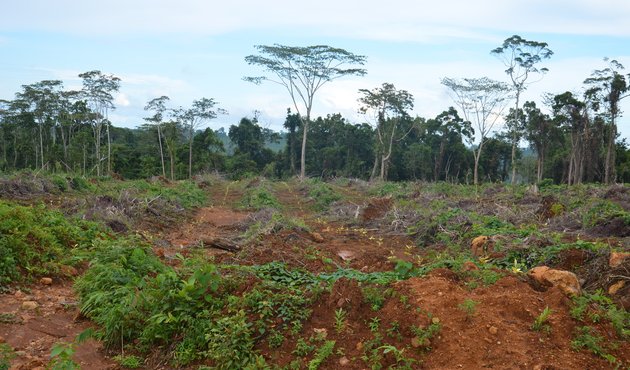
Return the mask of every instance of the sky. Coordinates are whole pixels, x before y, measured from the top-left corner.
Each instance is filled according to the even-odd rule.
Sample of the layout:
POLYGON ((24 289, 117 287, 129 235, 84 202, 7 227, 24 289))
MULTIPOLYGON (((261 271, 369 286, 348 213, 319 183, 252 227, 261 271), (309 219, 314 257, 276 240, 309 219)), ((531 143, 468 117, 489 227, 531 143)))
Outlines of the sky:
MULTIPOLYGON (((386 2, 371 0, 320 0, 313 2, 242 0, 221 1, 115 0, 104 1, 81 0, 4 0, 0 16, 0 99, 12 100, 22 85, 53 79, 62 80, 66 89, 81 89, 79 73, 96 70, 122 78, 120 91, 115 97, 116 109, 109 116, 115 126, 138 127, 149 114, 143 108, 149 100, 164 95, 170 97, 170 107, 189 107, 192 101, 203 97, 212 98, 230 113, 207 123, 210 128, 228 127, 259 110, 259 121, 264 127, 280 130, 292 101, 285 89, 272 83, 257 85, 244 81, 242 77, 262 75, 260 69, 245 62, 245 56, 257 53, 254 46, 278 44, 294 46, 329 45, 367 56, 367 76, 353 76, 327 83, 314 101, 313 116, 340 113, 352 123, 362 123, 367 119, 358 113, 358 89, 373 89, 387 82, 411 93, 415 100, 413 114, 427 118, 434 117, 455 103, 440 81, 443 77, 459 78, 488 77, 508 83, 505 66, 489 52, 513 35, 548 44, 555 55, 538 66, 550 69, 545 76, 529 86, 521 101, 532 100, 542 106, 542 93, 583 92, 583 82, 594 70, 606 68, 604 57, 615 59, 630 69, 630 0, 440 0, 390 0, 386 2)), ((628 97, 620 106, 626 114, 618 122, 621 138, 630 138, 630 101, 628 97)))

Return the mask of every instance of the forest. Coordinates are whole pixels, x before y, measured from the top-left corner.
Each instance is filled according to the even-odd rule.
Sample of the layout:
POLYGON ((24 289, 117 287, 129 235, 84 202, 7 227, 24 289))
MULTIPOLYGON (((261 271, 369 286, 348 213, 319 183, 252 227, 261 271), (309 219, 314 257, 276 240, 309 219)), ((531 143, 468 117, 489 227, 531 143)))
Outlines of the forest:
POLYGON ((314 96, 322 85, 341 77, 365 74, 365 57, 327 46, 293 47, 278 45, 257 47, 259 54, 246 57, 248 64, 263 68, 270 77, 246 77, 251 82, 275 82, 285 87, 292 101, 281 133, 260 126, 259 111, 217 131, 204 126, 225 113, 215 98, 200 98, 187 107, 171 107, 167 95, 146 102, 144 119, 134 128, 117 127, 108 117, 115 108, 114 97, 124 82, 114 75, 95 70, 79 74, 83 87, 80 91, 67 90, 60 80, 46 80, 23 86, 11 100, 0 100, 0 171, 7 173, 27 169, 57 173, 64 172, 86 176, 120 176, 127 179, 161 176, 174 180, 208 172, 223 173, 234 179, 256 175, 282 179, 296 175, 322 178, 345 177, 362 179, 444 181, 455 183, 504 182, 533 184, 543 181, 561 184, 629 182, 630 178, 630 148, 625 138, 618 137, 617 121, 620 116, 619 102, 629 94, 628 78, 619 62, 605 58, 605 65, 585 77, 582 92, 547 93, 542 98, 543 106, 532 101, 520 102, 521 93, 547 73, 546 68, 537 66, 553 55, 547 44, 513 36, 492 52, 505 64, 510 83, 483 78, 443 78, 442 83, 452 94, 454 104, 435 117, 413 116, 414 96, 390 83, 358 91, 357 105, 365 120, 354 123, 336 112, 314 118, 309 117, 314 96))

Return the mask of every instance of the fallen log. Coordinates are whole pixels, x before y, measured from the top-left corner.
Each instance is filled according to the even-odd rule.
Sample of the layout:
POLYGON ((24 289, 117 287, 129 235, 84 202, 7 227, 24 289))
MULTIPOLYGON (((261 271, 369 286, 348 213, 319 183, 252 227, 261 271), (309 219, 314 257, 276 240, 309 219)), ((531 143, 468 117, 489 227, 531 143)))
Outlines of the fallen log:
POLYGON ((240 246, 227 239, 221 238, 216 238, 212 239, 200 239, 200 245, 202 248, 206 247, 219 249, 224 250, 231 252, 237 252, 241 250, 240 246))

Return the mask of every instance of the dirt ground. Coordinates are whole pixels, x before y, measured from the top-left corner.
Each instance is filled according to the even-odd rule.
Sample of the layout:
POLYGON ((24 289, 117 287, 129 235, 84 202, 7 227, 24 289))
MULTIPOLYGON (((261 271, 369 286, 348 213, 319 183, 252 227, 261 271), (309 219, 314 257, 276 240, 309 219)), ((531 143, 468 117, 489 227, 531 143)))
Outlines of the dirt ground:
MULTIPOLYGON (((432 322, 441 323, 442 329, 430 343, 430 350, 419 350, 411 356, 417 360, 413 368, 426 369, 611 369, 611 364, 587 351, 574 351, 571 347, 571 340, 579 324, 569 316, 570 301, 558 288, 536 289, 522 276, 508 274, 493 285, 471 289, 451 270, 438 268, 425 277, 411 279, 394 284, 394 295, 378 313, 383 328, 396 322, 403 328, 414 326, 426 327, 432 322), (549 334, 531 330, 532 321, 548 306, 551 310, 549 334), (466 299, 478 302, 472 314, 467 314, 460 306, 466 299)), ((411 260, 409 249, 415 242, 405 235, 384 235, 372 226, 372 220, 383 216, 391 206, 391 199, 376 199, 369 201, 357 219, 356 226, 334 221, 327 221, 308 211, 308 200, 298 191, 287 189, 278 193, 284 212, 304 218, 311 231, 287 230, 264 236, 252 243, 241 245, 239 253, 208 247, 208 241, 224 240, 238 242, 242 224, 252 212, 236 209, 236 203, 243 193, 230 188, 219 187, 210 189, 213 205, 199 209, 185 223, 158 230, 141 230, 153 244, 156 254, 168 262, 177 253, 185 254, 193 248, 201 248, 216 261, 259 264, 278 260, 319 273, 327 269, 321 260, 326 257, 339 267, 349 267, 366 272, 392 270, 392 258, 411 260)), ((76 335, 90 326, 90 322, 81 320, 70 280, 53 279, 52 285, 34 284, 25 289, 0 295, 0 342, 7 342, 17 353, 10 369, 44 369, 48 361, 52 344, 60 342, 71 342, 76 335)), ((321 367, 327 369, 362 369, 368 367, 359 359, 372 335, 365 323, 376 314, 363 300, 359 283, 341 278, 326 295, 315 304, 311 318, 304 326, 304 332, 324 330, 345 352, 332 355, 321 367), (342 333, 335 333, 334 310, 342 307, 347 312, 348 330, 342 333)), ((115 369, 119 366, 108 357, 99 343, 92 340, 76 347, 75 360, 85 369, 115 369)), ((278 349, 258 348, 271 362, 283 365, 289 364, 294 343, 288 341, 278 349)), ((580 265, 586 258, 582 252, 566 252, 561 261, 562 267, 570 269, 580 265)), ((625 363, 630 363, 630 343, 624 342, 612 353, 625 363)), ((415 335, 407 329, 402 329, 398 342, 417 347, 413 341, 415 335)), ((606 338, 613 338, 613 329, 602 324, 598 332, 606 338)), ((387 354, 383 363, 395 364, 394 358, 387 354)))

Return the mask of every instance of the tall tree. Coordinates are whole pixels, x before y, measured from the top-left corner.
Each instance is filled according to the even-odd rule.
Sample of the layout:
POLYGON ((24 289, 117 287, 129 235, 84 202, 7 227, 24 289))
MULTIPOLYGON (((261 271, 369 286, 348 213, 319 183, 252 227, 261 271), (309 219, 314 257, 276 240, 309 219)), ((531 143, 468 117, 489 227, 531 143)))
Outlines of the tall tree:
POLYGON ((479 143, 473 152, 475 161, 474 165, 473 180, 476 186, 478 183, 479 160, 488 135, 496 124, 507 104, 511 90, 509 86, 503 82, 495 81, 486 77, 480 78, 465 78, 461 80, 450 78, 443 78, 441 83, 450 89, 454 94, 453 98, 456 104, 462 111, 464 119, 474 124, 479 136, 479 143))
POLYGON ((403 139, 410 132, 412 125, 409 129, 398 132, 405 121, 410 122, 408 111, 413 109, 413 96, 408 91, 396 89, 394 85, 390 83, 383 83, 381 87, 375 88, 371 90, 361 89, 359 91, 363 96, 359 98, 359 102, 363 104, 359 111, 364 114, 372 114, 375 122, 376 142, 377 147, 375 152, 376 156, 371 178, 373 180, 376 176, 376 170, 380 165, 380 171, 379 180, 386 180, 388 165, 391 158, 393 148, 395 143, 403 139))
POLYGON ((33 84, 23 86, 23 91, 16 94, 16 99, 22 102, 19 106, 27 113, 31 114, 37 126, 39 142, 38 147, 40 168, 45 169, 48 163, 45 159, 44 154, 44 132, 48 132, 52 122, 58 118, 60 93, 63 86, 62 82, 58 80, 46 80, 33 84))
POLYGON ((629 96, 630 87, 625 76, 619 72, 624 69, 622 64, 615 60, 610 60, 604 57, 604 61, 608 62, 608 67, 601 70, 595 70, 590 77, 583 82, 591 87, 586 91, 586 95, 596 102, 595 110, 597 111, 601 108, 600 104, 604 106, 603 118, 608 121, 608 133, 606 149, 605 169, 604 183, 609 184, 616 182, 615 165, 615 156, 616 148, 615 143, 617 135, 617 126, 616 122, 621 113, 619 109, 619 102, 624 98, 629 96))
POLYGON ((525 122, 525 137, 537 154, 537 165, 536 178, 537 182, 542 181, 544 170, 544 164, 548 149, 555 131, 557 131, 555 126, 548 115, 545 114, 537 107, 535 102, 528 101, 524 103, 523 107, 525 122))
POLYGON ((215 118, 220 114, 225 114, 228 112, 221 108, 214 108, 218 103, 211 98, 201 98, 201 99, 193 101, 191 108, 186 109, 182 108, 178 109, 174 112, 175 116, 180 120, 187 129, 189 145, 189 155, 188 176, 190 180, 192 177, 193 144, 193 139, 195 130, 201 127, 206 122, 215 118))
POLYGON ((568 160, 568 170, 566 178, 568 184, 572 185, 581 183, 584 176, 586 163, 585 159, 589 148, 590 126, 586 103, 577 99, 570 91, 554 96, 552 106, 554 115, 554 119, 558 125, 564 128, 568 133, 570 138, 571 148, 568 160))
MULTIPOLYGON (((511 122, 518 124, 521 121, 519 115, 519 105, 521 94, 530 84, 539 80, 531 81, 530 77, 535 74, 541 77, 549 70, 546 68, 537 68, 536 64, 540 63, 542 60, 551 58, 553 52, 548 48, 548 44, 544 42, 531 41, 524 39, 517 34, 503 41, 502 46, 492 50, 491 53, 499 58, 507 68, 505 71, 509 76, 515 92, 515 117, 511 122)), ((511 136, 512 146, 511 160, 512 172, 512 184, 515 184, 516 178, 516 150, 522 134, 522 128, 518 126, 510 126, 510 122, 507 122, 511 136)))
POLYGON ((356 75, 361 76, 366 74, 366 69, 356 67, 366 63, 366 57, 354 54, 343 49, 322 45, 299 47, 274 44, 273 46, 261 45, 254 46, 261 54, 245 56, 245 61, 250 65, 255 65, 261 67, 273 77, 244 77, 246 81, 258 84, 264 81, 269 81, 284 86, 290 96, 297 113, 302 121, 303 132, 301 152, 301 159, 300 178, 305 178, 306 145, 310 119, 315 95, 321 88, 326 83, 345 76, 356 75))
POLYGON ((152 125, 156 127, 158 137, 159 149, 162 171, 162 176, 166 178, 166 174, 164 156, 162 140, 162 134, 161 130, 164 119, 164 114, 167 109, 166 104, 171 99, 167 96, 161 96, 161 97, 150 100, 144 108, 144 110, 153 112, 153 115, 151 117, 143 118, 147 121, 152 125))
POLYGON ((93 133, 94 133, 97 176, 101 176, 101 163, 103 160, 101 156, 101 143, 102 129, 105 124, 107 139, 107 158, 108 164, 107 171, 111 174, 111 140, 109 120, 109 111, 115 109, 113 93, 119 92, 121 79, 111 74, 107 75, 97 70, 91 71, 79 74, 79 77, 83 79, 83 88, 82 93, 83 97, 88 103, 89 108, 95 113, 92 122, 93 133))

